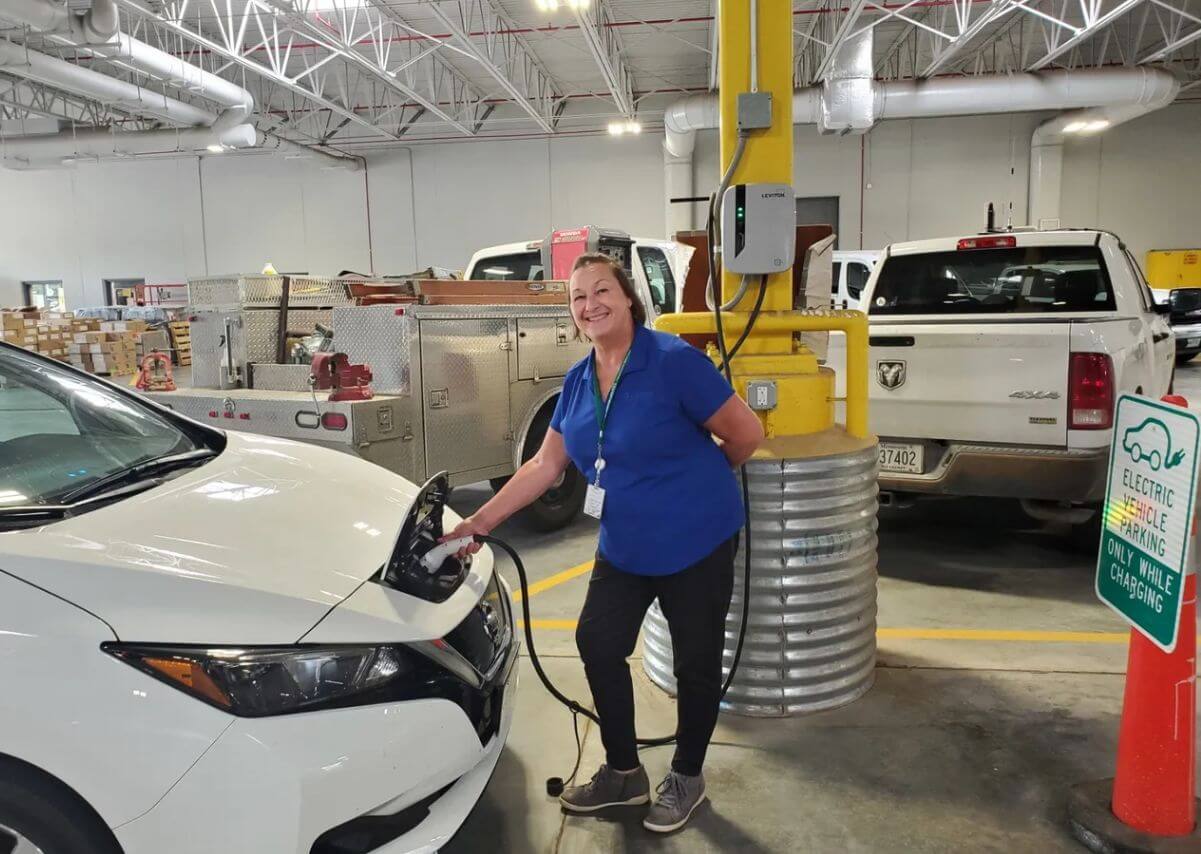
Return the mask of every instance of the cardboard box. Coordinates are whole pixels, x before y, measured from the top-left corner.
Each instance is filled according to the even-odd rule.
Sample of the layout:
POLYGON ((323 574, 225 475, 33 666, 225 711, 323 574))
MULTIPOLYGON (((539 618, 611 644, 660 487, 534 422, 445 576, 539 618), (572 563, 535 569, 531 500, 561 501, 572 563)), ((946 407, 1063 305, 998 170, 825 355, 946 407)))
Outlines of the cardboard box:
POLYGON ((146 331, 149 325, 144 321, 133 320, 129 321, 104 321, 100 323, 100 330, 107 332, 135 332, 140 333, 146 331))

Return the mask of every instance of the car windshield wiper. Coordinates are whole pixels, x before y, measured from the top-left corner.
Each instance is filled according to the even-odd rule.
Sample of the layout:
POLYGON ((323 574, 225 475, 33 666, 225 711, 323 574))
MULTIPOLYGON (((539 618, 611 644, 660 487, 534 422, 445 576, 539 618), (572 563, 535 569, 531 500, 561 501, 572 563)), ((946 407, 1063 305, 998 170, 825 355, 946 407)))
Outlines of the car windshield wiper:
POLYGON ((103 492, 69 504, 47 504, 0 507, 0 531, 38 526, 78 516, 122 498, 150 489, 164 482, 165 478, 157 475, 116 486, 111 485, 103 492))
POLYGON ((35 525, 60 520, 67 517, 70 513, 70 508, 59 505, 26 505, 0 508, 0 528, 14 527, 22 527, 28 525, 35 525))
POLYGON ((59 501, 60 505, 69 505, 95 497, 116 488, 151 479, 177 469, 198 465, 217 456, 217 452, 207 447, 186 452, 162 456, 139 463, 109 475, 65 494, 59 501))

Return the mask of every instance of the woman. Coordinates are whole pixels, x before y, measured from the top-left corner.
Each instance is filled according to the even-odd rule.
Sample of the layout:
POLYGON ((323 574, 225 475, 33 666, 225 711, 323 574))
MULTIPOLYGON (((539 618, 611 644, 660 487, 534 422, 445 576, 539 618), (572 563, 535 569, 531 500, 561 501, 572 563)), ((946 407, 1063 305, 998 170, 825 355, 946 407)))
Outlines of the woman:
POLYGON ((592 342, 594 352, 571 368, 542 446, 497 495, 447 537, 485 534, 546 491, 572 462, 589 482, 585 511, 600 519, 599 548, 575 637, 596 707, 607 760, 587 784, 566 789, 560 801, 568 812, 589 813, 611 806, 645 804, 650 800, 649 779, 637 753, 632 685, 628 664, 646 610, 657 596, 671 632, 678 689, 677 747, 671 767, 643 824, 651 831, 668 832, 683 826, 704 798, 703 760, 718 716, 725 618, 731 602, 734 558, 744 515, 735 469, 750 457, 764 436, 761 423, 704 354, 676 337, 646 329, 646 314, 624 270, 605 255, 588 254, 577 259, 569 283, 570 307, 578 332, 592 342))

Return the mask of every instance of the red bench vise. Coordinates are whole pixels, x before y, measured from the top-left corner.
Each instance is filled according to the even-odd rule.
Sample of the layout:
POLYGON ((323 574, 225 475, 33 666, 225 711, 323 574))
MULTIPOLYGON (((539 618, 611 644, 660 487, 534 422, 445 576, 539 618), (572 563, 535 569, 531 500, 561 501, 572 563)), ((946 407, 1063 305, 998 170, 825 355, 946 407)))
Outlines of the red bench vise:
POLYGON ((373 377, 370 367, 365 364, 351 364, 345 353, 336 352, 332 353, 318 353, 313 356, 311 367, 311 378, 314 389, 333 389, 328 397, 328 401, 363 401, 373 399, 374 393, 370 386, 373 377))

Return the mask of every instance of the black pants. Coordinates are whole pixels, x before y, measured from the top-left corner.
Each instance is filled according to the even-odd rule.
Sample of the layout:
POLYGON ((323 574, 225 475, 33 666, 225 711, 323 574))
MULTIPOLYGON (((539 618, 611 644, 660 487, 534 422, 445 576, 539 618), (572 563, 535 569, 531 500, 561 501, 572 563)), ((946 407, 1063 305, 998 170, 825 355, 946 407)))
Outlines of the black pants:
POLYGON ((640 765, 636 745, 633 689, 627 658, 632 654, 644 615, 656 596, 669 626, 674 655, 674 672, 678 687, 677 745, 671 768, 681 774, 699 775, 719 711, 725 619, 730 606, 733 583, 733 565, 738 539, 736 535, 702 560, 680 572, 665 576, 641 576, 621 571, 597 555, 575 638, 600 720, 601 735, 609 766, 624 771, 640 765))

